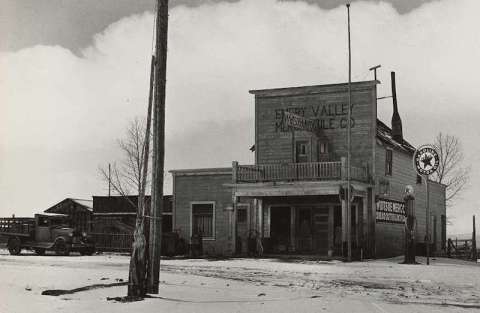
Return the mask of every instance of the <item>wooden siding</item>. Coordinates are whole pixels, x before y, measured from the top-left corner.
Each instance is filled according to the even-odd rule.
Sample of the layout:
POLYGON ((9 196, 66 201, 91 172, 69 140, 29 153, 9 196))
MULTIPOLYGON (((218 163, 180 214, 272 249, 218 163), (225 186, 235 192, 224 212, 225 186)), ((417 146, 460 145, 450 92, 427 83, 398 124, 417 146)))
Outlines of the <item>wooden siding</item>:
POLYGON ((232 206, 232 189, 223 185, 232 182, 232 174, 217 174, 211 173, 203 175, 182 175, 173 173, 174 177, 174 188, 175 192, 174 203, 174 230, 178 231, 180 236, 189 244, 191 236, 191 202, 212 201, 215 203, 215 228, 215 238, 212 240, 205 239, 203 243, 204 253, 211 255, 229 255, 233 253, 233 220, 232 211, 225 209, 232 206))
MULTIPOLYGON (((339 161, 341 156, 346 156, 346 120, 348 108, 348 97, 346 84, 294 88, 287 88, 280 91, 263 91, 255 96, 256 124, 256 164, 287 163, 294 162, 294 146, 292 142, 292 132, 282 126, 282 111, 286 110, 311 119, 318 120, 323 129, 323 136, 322 141, 327 141, 329 145, 330 161, 339 161)), ((376 126, 376 84, 372 82, 363 82, 352 85, 352 118, 354 122, 352 129, 352 165, 361 166, 368 164, 372 167, 373 161, 372 151, 375 140, 376 126)), ((296 140, 306 140, 310 145, 310 162, 320 161, 317 154, 318 146, 318 140, 316 136, 308 132, 296 130, 294 136, 296 140)))
MULTIPOLYGON (((417 174, 413 167, 412 156, 408 153, 393 149, 393 157, 392 176, 385 175, 386 149, 391 149, 382 144, 378 143, 376 149, 376 194, 384 198, 401 201, 403 201, 404 193, 406 185, 412 185, 415 191, 415 213, 417 222, 416 233, 416 238, 417 242, 424 242, 426 214, 426 186, 422 176, 422 184, 416 184, 417 174), (387 194, 383 194, 384 188, 379 187, 382 182, 387 183, 389 187, 387 194)), ((394 224, 377 222, 375 231, 376 235, 376 249, 378 257, 397 255, 403 254, 404 236, 404 226, 400 224, 394 224)), ((436 216, 436 239, 437 251, 440 251, 441 241, 441 215, 446 214, 445 197, 445 186, 430 181, 430 211, 432 215, 436 216)), ((431 231, 432 238, 434 237, 432 224, 431 231)))

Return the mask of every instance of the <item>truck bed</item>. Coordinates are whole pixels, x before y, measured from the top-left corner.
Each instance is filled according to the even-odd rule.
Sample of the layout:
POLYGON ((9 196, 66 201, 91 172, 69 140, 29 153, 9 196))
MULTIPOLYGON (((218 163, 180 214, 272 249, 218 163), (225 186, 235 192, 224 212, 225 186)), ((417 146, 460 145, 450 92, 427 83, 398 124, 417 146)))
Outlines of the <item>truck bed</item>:
POLYGON ((11 217, 13 218, 0 218, 0 235, 15 236, 19 236, 26 237, 33 236, 35 227, 35 218, 11 217))

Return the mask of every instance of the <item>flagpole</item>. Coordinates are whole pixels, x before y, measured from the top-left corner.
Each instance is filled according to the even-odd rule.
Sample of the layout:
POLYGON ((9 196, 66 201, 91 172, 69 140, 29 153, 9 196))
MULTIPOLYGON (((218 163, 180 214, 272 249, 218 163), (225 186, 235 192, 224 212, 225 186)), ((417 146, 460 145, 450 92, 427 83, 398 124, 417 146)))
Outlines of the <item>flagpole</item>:
POLYGON ((347 8, 348 24, 348 113, 347 120, 348 118, 347 127, 347 189, 346 194, 347 202, 346 215, 347 221, 346 225, 347 229, 347 260, 352 261, 351 225, 351 161, 351 96, 351 49, 350 26, 350 3, 345 4, 347 8))

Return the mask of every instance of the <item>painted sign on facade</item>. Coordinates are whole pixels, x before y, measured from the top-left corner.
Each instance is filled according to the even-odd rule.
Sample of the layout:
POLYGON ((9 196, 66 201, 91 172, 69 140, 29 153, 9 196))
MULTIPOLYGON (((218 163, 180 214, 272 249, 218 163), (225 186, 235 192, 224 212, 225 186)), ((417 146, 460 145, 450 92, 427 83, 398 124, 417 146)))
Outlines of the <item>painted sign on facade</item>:
POLYGON ((388 199, 379 199, 376 205, 376 221, 378 222, 393 223, 404 224, 405 218, 405 206, 404 202, 397 201, 388 199))
MULTIPOLYGON (((342 103, 329 103, 331 104, 315 105, 307 107, 289 107, 285 109, 275 109, 275 126, 277 132, 285 132, 291 129, 302 129, 313 132, 317 131, 320 129, 333 129, 346 128, 348 125, 347 112, 348 114, 348 104, 342 103), (307 115, 310 118, 306 118, 307 115)), ((355 121, 352 117, 351 122, 351 128, 355 127, 355 121)), ((353 104, 352 106, 352 113, 353 111, 353 104)))
POLYGON ((289 126, 295 129, 303 130, 315 133, 319 130, 318 128, 318 124, 313 120, 288 112, 284 112, 284 122, 286 126, 289 126))

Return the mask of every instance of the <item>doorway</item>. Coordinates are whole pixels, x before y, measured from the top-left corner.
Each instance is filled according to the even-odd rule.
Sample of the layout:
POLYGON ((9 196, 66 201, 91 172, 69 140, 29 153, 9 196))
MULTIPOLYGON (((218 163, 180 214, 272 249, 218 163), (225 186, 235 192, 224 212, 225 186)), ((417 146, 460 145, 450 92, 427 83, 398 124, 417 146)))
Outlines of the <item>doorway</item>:
POLYGON ((290 236, 291 226, 290 228, 291 220, 291 211, 290 207, 271 207, 271 213, 270 234, 272 249, 275 252, 287 252, 290 245, 290 236))
POLYGON ((300 140, 295 142, 295 162, 298 163, 305 163, 310 162, 310 148, 309 141, 305 140, 300 140))
POLYGON ((328 255, 329 243, 329 207, 319 207, 313 209, 312 214, 313 212, 313 221, 314 225, 313 230, 313 238, 314 252, 321 255, 328 255))

